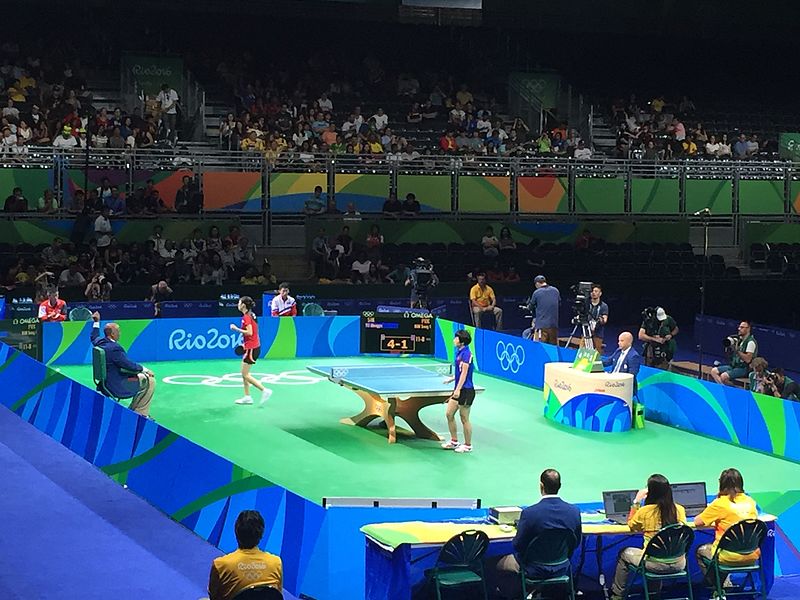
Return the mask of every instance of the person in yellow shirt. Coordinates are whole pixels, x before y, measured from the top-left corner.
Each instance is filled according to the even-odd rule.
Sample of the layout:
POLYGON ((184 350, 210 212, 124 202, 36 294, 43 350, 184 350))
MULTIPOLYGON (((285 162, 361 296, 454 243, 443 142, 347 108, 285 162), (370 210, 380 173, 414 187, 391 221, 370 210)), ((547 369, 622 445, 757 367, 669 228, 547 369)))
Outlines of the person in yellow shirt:
POLYGON ((244 151, 251 151, 264 152, 264 148, 263 141, 258 138, 256 131, 251 130, 248 135, 241 143, 241 149, 244 151))
POLYGON ((209 600, 229 600, 244 588, 254 584, 267 584, 282 592, 282 562, 280 557, 260 550, 258 546, 263 536, 265 528, 264 520, 258 511, 244 510, 238 516, 235 523, 235 534, 239 548, 231 553, 215 559, 212 564, 208 587, 209 600))
MULTIPOLYGON (((631 531, 643 532, 644 541, 643 548, 628 547, 623 549, 619 555, 612 590, 612 600, 624 599, 629 575, 629 565, 638 566, 641 560, 646 546, 652 537, 662 528, 668 525, 686 522, 685 508, 674 502, 671 486, 667 478, 659 474, 652 474, 647 482, 647 487, 637 493, 628 517, 628 525, 631 531)), ((678 561, 670 563, 647 562, 647 569, 656 573, 671 573, 683 570, 686 566, 685 557, 681 557, 678 561)))
MULTIPOLYGON (((697 561, 703 573, 707 574, 707 562, 713 557, 720 539, 727 529, 741 520, 757 518, 758 514, 756 503, 753 499, 745 494, 742 474, 736 468, 730 468, 722 471, 719 480, 719 490, 717 498, 709 504, 703 512, 694 519, 696 527, 715 526, 715 539, 713 543, 701 545, 697 550, 697 561)), ((754 563, 760 556, 760 549, 748 555, 733 554, 724 552, 720 552, 720 563, 727 565, 745 565, 754 563)))
POLYGON ((684 154, 689 156, 693 156, 697 154, 698 148, 691 135, 690 135, 683 141, 682 146, 684 154))
POLYGON ((481 272, 476 275, 477 282, 471 289, 469 295, 471 309, 476 326, 480 326, 482 313, 487 312, 492 312, 495 318, 497 330, 501 330, 502 326, 503 310, 496 306, 496 298, 493 289, 486 282, 486 274, 481 272))

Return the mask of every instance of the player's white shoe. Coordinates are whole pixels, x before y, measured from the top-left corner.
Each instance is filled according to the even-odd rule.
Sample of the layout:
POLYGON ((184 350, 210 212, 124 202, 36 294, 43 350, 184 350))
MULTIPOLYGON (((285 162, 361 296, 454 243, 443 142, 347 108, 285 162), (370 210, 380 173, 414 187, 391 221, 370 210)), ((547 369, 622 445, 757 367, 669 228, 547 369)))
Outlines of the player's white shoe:
POLYGON ((472 445, 461 444, 453 450, 457 453, 467 453, 472 451, 472 445))
POLYGON ((253 404, 253 400, 251 396, 248 395, 236 400, 235 399, 235 404, 240 405, 251 405, 253 404))
POLYGON ((273 393, 273 389, 266 388, 262 391, 260 401, 260 403, 258 404, 262 405, 266 403, 269 399, 273 393))
POLYGON ((441 444, 441 448, 448 450, 454 450, 458 448, 459 446, 459 442, 451 439, 451 440, 441 444))

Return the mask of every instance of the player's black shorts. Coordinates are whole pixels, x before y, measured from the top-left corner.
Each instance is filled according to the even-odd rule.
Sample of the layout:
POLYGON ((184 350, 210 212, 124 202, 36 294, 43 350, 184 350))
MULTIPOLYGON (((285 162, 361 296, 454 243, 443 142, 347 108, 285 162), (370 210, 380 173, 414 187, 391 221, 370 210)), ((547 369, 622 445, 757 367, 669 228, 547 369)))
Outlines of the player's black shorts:
POLYGON ((472 406, 476 395, 475 388, 462 388, 459 394, 459 398, 457 399, 459 406, 472 406))
POLYGON ((243 362, 248 363, 246 364, 254 365, 258 359, 260 355, 260 347, 252 349, 246 349, 244 354, 242 358, 243 362))

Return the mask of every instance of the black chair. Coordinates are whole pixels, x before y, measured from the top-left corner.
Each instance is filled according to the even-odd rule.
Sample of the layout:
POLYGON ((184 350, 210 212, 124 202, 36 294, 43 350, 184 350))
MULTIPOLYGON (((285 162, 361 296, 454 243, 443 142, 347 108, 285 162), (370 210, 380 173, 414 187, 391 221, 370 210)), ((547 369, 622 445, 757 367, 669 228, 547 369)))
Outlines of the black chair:
POLYGON ((283 596, 282 592, 269 584, 264 583, 262 584, 254 584, 242 589, 238 593, 233 596, 232 600, 282 600, 283 596))
POLYGON ((718 598, 728 598, 732 596, 747 595, 754 598, 760 595, 763 600, 767 599, 766 578, 761 557, 752 563, 743 565, 730 565, 720 564, 720 552, 733 553, 743 555, 750 555, 760 548, 767 534, 767 527, 765 523, 757 519, 746 519, 736 523, 727 529, 720 539, 712 559, 703 558, 701 559, 713 576, 713 586, 718 598), (744 585, 738 592, 724 587, 724 583, 728 576, 734 573, 746 573, 744 585), (755 587, 753 576, 756 572, 759 576, 760 582, 760 589, 755 587), (745 588, 749 581, 750 589, 745 588))
POLYGON ((468 530, 455 535, 442 547, 435 567, 425 572, 426 576, 434 583, 437 600, 441 600, 441 588, 451 589, 480 584, 482 586, 483 598, 487 600, 488 596, 483 567, 483 557, 489 545, 489 538, 484 531, 468 530))
MULTIPOLYGON (((648 583, 685 579, 687 586, 688 600, 693 600, 691 577, 688 567, 688 559, 687 555, 694 539, 694 532, 685 524, 677 523, 663 528, 652 537, 645 548, 641 561, 638 565, 629 565, 628 570, 632 574, 631 584, 636 577, 641 577, 643 581, 643 591, 645 600, 649 600, 651 596, 648 583), (660 573, 652 571, 647 568, 649 561, 656 562, 674 562, 683 557, 687 560, 687 567, 671 573, 660 573)), ((623 598, 627 598, 631 585, 627 585, 623 598)))
POLYGON ((549 529, 542 532, 531 541, 522 558, 522 564, 520 568, 522 591, 522 598, 528 598, 528 587, 567 586, 570 600, 575 600, 575 593, 572 569, 570 558, 577 545, 577 540, 573 531, 566 529, 549 529), (554 577, 534 578, 527 576, 526 568, 538 566, 545 567, 566 567, 566 575, 554 577))

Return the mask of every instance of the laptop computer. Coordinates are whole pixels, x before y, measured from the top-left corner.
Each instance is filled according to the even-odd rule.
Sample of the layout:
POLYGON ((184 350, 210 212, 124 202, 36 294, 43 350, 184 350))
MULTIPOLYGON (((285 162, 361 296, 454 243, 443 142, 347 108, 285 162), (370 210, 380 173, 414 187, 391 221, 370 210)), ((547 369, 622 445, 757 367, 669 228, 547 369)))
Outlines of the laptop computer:
POLYGON ((602 495, 605 515, 608 520, 620 524, 627 525, 627 518, 638 490, 604 491, 602 495))
POLYGON ((673 498, 676 503, 682 505, 685 509, 687 518, 692 518, 700 514, 707 507, 707 494, 705 482, 672 483, 673 498))

